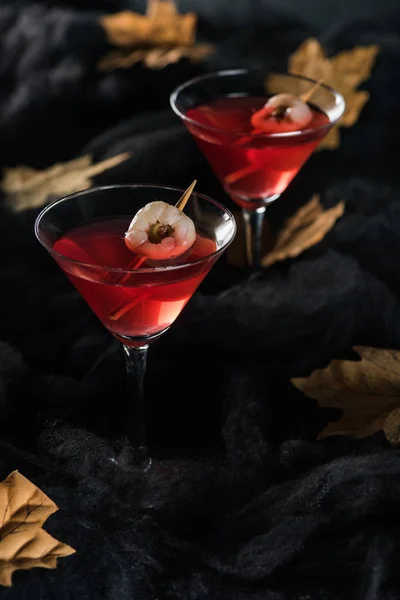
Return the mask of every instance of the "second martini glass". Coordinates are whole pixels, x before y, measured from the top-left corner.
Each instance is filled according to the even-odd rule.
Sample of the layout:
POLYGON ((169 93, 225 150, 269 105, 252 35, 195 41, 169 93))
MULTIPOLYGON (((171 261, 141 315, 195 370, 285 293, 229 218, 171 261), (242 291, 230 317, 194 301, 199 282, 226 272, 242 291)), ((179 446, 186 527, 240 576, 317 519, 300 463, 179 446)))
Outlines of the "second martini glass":
POLYGON ((124 419, 127 434, 135 451, 135 465, 142 469, 150 465, 145 434, 145 407, 144 382, 148 347, 169 329, 204 278, 235 236, 236 226, 233 215, 224 207, 210 198, 201 194, 192 194, 184 209, 184 214, 192 220, 195 227, 195 242, 183 255, 172 260, 143 260, 129 249, 125 242, 125 236, 134 215, 145 206, 155 201, 175 205, 182 195, 183 190, 170 187, 143 185, 122 185, 91 189, 57 200, 45 208, 36 219, 35 230, 37 238, 58 264, 103 324, 123 345, 126 361, 129 397, 127 403, 127 414, 124 419))
POLYGON ((267 205, 279 198, 314 150, 342 115, 345 107, 344 99, 339 93, 325 85, 300 76, 270 73, 262 70, 250 70, 242 69, 217 72, 195 78, 179 86, 171 95, 171 106, 184 123, 206 157, 226 192, 241 209, 245 225, 247 263, 254 268, 259 267, 261 258, 263 221, 267 205), (268 99, 278 94, 290 94, 298 98, 307 97, 307 104, 312 114, 307 124, 289 132, 277 117, 271 120, 264 131, 254 127, 255 114, 262 110, 268 99))

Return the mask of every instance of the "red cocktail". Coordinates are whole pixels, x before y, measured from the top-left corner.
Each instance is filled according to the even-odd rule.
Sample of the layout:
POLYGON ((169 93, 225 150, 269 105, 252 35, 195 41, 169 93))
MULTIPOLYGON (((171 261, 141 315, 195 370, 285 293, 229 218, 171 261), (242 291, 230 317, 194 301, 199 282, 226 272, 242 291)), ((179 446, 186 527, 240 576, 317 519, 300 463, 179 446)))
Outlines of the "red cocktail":
POLYGON ((245 225, 246 253, 249 266, 256 268, 260 266, 262 247, 262 229, 266 206, 282 194, 314 150, 342 115, 345 107, 343 96, 322 83, 294 75, 269 73, 259 69, 251 70, 242 69, 214 73, 193 79, 179 86, 171 95, 171 106, 193 136, 229 196, 241 207, 245 225))
POLYGON ((270 198, 277 197, 283 192, 325 134, 324 126, 329 125, 329 118, 324 112, 309 104, 312 115, 311 121, 296 131, 304 133, 298 137, 275 138, 264 135, 262 131, 257 132, 252 125, 252 116, 266 104, 268 97, 234 97, 221 99, 208 104, 201 105, 187 111, 187 126, 228 193, 240 204, 245 206, 251 199, 270 198), (211 131, 198 126, 193 122, 218 129, 211 131), (231 132, 227 137, 222 130, 231 132))
POLYGON ((166 266, 149 271, 149 261, 142 262, 135 270, 122 274, 114 269, 128 269, 135 261, 135 255, 128 248, 124 240, 125 233, 128 229, 131 219, 127 217, 111 217, 80 225, 60 237, 53 245, 56 259, 68 277, 95 313, 108 329, 125 343, 143 343, 135 340, 160 334, 168 328, 177 317, 216 260, 213 256, 217 249, 216 241, 198 234, 195 243, 181 261, 175 259, 174 263, 184 262, 184 266, 177 270, 166 266), (104 265, 94 270, 90 265, 104 265), (66 260, 62 257, 76 261, 80 264, 66 260))
POLYGON ((134 447, 136 463, 141 469, 150 465, 146 445, 144 410, 144 380, 148 347, 170 327, 214 264, 233 240, 236 232, 236 224, 233 215, 224 207, 208 197, 197 193, 191 194, 195 183, 180 198, 182 190, 161 186, 139 185, 125 185, 90 189, 56 201, 45 208, 36 219, 35 231, 39 240, 61 268, 108 330, 124 345, 128 379, 131 392, 124 421, 127 433, 134 447), (183 210, 179 208, 189 198, 183 210))

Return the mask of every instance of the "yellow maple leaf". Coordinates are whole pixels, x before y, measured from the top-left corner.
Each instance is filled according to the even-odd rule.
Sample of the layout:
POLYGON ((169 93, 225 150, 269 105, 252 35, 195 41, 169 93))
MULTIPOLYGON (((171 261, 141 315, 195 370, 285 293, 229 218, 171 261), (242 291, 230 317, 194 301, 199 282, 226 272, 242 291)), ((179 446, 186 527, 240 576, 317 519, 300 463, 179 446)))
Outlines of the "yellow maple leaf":
POLYGON ((340 143, 339 127, 352 127, 357 120, 362 109, 365 105, 369 98, 369 92, 362 90, 357 90, 358 86, 369 78, 378 53, 380 49, 378 45, 356 46, 350 50, 341 52, 332 57, 328 57, 320 43, 316 38, 309 38, 303 42, 295 52, 289 57, 288 66, 289 73, 300 75, 317 80, 322 79, 325 84, 329 85, 343 95, 346 105, 344 114, 340 120, 323 140, 319 147, 334 149, 338 147, 340 143))
POLYGON ((193 47, 179 46, 172 48, 156 48, 148 50, 136 50, 127 53, 122 51, 116 50, 111 52, 99 61, 98 68, 103 71, 108 71, 116 69, 127 69, 141 61, 147 68, 154 70, 159 70, 164 68, 169 65, 179 62, 182 58, 187 58, 193 63, 201 62, 205 58, 214 51, 214 46, 207 44, 202 44, 193 47))
POLYGON ((344 202, 340 202, 330 209, 324 210, 318 195, 314 195, 309 202, 302 207, 290 218, 286 222, 276 238, 275 243, 271 250, 265 255, 261 262, 262 266, 267 267, 279 261, 298 256, 303 252, 320 242, 334 225, 339 218, 344 214, 345 206, 344 202))
MULTIPOLYGON (((306 250, 320 242, 333 227, 338 219, 345 213, 345 202, 340 202, 330 209, 324 210, 318 194, 314 194, 311 199, 298 210, 294 215, 287 219, 278 233, 273 237, 267 218, 263 224, 262 247, 262 255, 261 266, 268 267, 277 262, 296 257, 306 250)), ((246 265, 245 252, 245 228, 239 212, 237 216, 237 234, 233 242, 226 251, 228 264, 236 266, 242 266, 246 265)))
POLYGON ((180 14, 174 0, 148 0, 147 10, 145 15, 131 11, 125 11, 101 17, 100 24, 105 32, 107 40, 110 44, 120 49, 114 50, 101 59, 98 64, 98 68, 103 71, 112 70, 118 68, 129 68, 139 62, 152 69, 161 69, 170 64, 176 63, 184 57, 194 62, 200 61, 214 51, 214 46, 207 44, 196 44, 197 15, 192 12, 180 14))
POLYGON ((17 570, 29 570, 36 567, 52 569, 56 568, 58 558, 68 556, 76 552, 69 546, 58 541, 41 528, 44 523, 58 508, 56 504, 31 482, 18 472, 14 470, 0 485, 0 512, 1 516, 0 529, 0 585, 11 586, 13 573, 17 570))
POLYGON ((6 197, 7 204, 17 212, 31 208, 37 208, 45 204, 48 199, 59 197, 78 192, 92 187, 92 178, 116 166, 129 158, 130 153, 124 153, 92 165, 92 156, 86 155, 64 163, 58 163, 44 170, 40 170, 25 166, 4 169, 1 188, 6 197))
POLYGON ((390 443, 399 444, 400 437, 400 351, 396 350, 367 347, 355 347, 354 351, 358 354, 359 360, 334 360, 325 368, 315 370, 309 377, 292 379, 292 383, 306 395, 316 400, 322 408, 336 408, 342 411, 340 418, 330 423, 319 435, 320 439, 334 435, 346 435, 356 438, 363 438, 383 430, 390 443))
POLYGON ((129 48, 138 47, 148 47, 167 46, 171 47, 176 45, 185 46, 194 46, 196 32, 197 18, 196 14, 192 12, 181 14, 177 11, 176 3, 172 0, 149 0, 145 15, 131 11, 125 11, 101 17, 100 23, 106 34, 108 42, 112 45, 129 48))

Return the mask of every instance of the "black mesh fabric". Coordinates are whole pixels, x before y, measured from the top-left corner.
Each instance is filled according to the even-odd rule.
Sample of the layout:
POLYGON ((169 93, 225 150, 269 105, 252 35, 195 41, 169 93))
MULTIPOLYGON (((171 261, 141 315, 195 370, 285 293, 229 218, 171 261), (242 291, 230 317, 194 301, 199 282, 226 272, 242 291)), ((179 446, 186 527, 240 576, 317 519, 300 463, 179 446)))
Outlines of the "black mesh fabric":
MULTIPOLYGON (((136 475, 109 462, 109 455, 119 451, 121 465, 129 464, 130 452, 120 434, 127 402, 122 349, 108 334, 33 235, 37 209, 16 214, 3 201, 0 210, 0 477, 17 469, 47 493, 61 508, 44 526, 52 535, 76 548, 76 555, 59 560, 58 569, 15 573, 13 589, 0 588, 1 600, 294 600, 395 599, 400 597, 398 558, 400 543, 400 455, 380 433, 360 441, 338 436, 316 442, 318 432, 337 414, 320 408, 291 385, 290 378, 305 375, 335 358, 346 357, 356 344, 400 348, 400 194, 398 178, 400 11, 331 27, 318 36, 329 55, 356 45, 379 44, 381 48, 371 77, 362 87, 372 95, 354 127, 341 130, 340 149, 316 152, 280 200, 269 209, 271 228, 276 228, 316 191, 326 208, 345 198, 346 214, 321 243, 298 257, 252 275, 221 258, 169 332, 150 348, 147 379, 148 433, 155 466, 148 474, 136 475)), ((175 85, 198 73, 249 64, 285 69, 289 54, 306 38, 317 34, 307 22, 269 8, 267 2, 204 2, 187 0, 181 7, 199 12, 199 40, 217 43, 217 52, 199 66, 184 61, 155 72, 141 66, 100 74, 95 64, 110 49, 97 20, 100 14, 128 7, 109 3, 0 3, 0 163, 3 168, 24 164, 41 168, 91 152, 96 161, 129 150, 132 158, 95 179, 95 184, 150 182, 184 186, 197 177, 199 189, 232 207, 198 149, 170 108, 168 98, 175 85)))

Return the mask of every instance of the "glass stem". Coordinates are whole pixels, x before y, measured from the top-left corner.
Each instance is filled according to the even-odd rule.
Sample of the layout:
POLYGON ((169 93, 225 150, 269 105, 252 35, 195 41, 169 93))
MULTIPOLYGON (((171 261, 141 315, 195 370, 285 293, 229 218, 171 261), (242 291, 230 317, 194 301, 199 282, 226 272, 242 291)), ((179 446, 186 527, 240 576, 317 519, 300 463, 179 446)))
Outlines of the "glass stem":
POLYGON ((137 347, 129 347, 124 345, 124 350, 126 362, 127 380, 129 399, 129 409, 127 421, 128 437, 137 456, 138 462, 144 462, 148 460, 148 455, 146 438, 145 417, 145 394, 144 385, 147 362, 148 345, 137 347))
POLYGON ((246 255, 247 265, 255 270, 261 266, 262 241, 263 237, 263 226, 266 207, 263 206, 255 209, 242 209, 242 213, 245 227, 245 235, 246 255))

